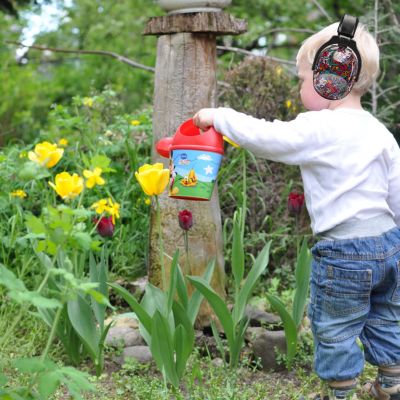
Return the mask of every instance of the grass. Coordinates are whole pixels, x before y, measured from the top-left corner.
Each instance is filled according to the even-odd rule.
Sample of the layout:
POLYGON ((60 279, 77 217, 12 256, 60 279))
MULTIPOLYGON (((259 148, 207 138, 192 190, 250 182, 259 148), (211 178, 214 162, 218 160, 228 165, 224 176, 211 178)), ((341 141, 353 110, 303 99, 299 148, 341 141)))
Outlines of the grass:
MULTIPOLYGON (((84 400, 161 400, 167 399, 182 400, 297 400, 301 394, 306 398, 320 389, 320 381, 310 369, 310 345, 300 348, 297 364, 291 372, 266 372, 259 369, 259 364, 243 359, 237 371, 231 371, 208 357, 201 357, 196 351, 190 358, 185 376, 178 391, 170 389, 166 391, 161 375, 153 364, 140 364, 130 359, 120 370, 113 361, 115 350, 107 349, 105 372, 98 378, 94 376, 94 370, 89 363, 81 365, 79 368, 90 373, 92 383, 96 388, 95 392, 85 394, 84 400)), ((9 363, 14 359, 39 355, 48 335, 48 330, 40 320, 31 314, 24 313, 14 333, 0 351, 1 364, 12 384, 24 384, 27 376, 16 375, 9 363)), ((0 308, 0 329, 5 333, 8 326, 19 313, 18 307, 4 307, 4 302, 0 308)), ((62 351, 62 347, 55 342, 51 355, 52 359, 61 364, 66 360, 62 351)), ((361 384, 374 378, 375 371, 373 367, 367 366, 360 380, 361 384)), ((51 400, 68 400, 69 396, 65 389, 61 388, 51 400)), ((363 396, 359 400, 365 400, 369 397, 363 396)))

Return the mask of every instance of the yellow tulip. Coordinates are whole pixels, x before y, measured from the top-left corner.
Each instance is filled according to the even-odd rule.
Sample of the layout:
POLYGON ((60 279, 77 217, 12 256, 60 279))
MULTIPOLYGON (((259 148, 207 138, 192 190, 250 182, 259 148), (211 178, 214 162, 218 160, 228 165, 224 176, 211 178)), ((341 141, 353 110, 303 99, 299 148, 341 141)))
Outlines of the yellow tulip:
POLYGON ((57 164, 61 158, 64 152, 64 149, 58 148, 57 144, 53 144, 46 141, 41 143, 40 143, 35 146, 34 152, 30 151, 28 154, 28 158, 33 161, 43 166, 50 168, 57 164))
POLYGON ((137 179, 143 190, 148 196, 158 195, 162 193, 165 189, 168 184, 169 180, 169 170, 164 168, 163 163, 156 163, 152 165, 148 164, 141 166, 137 172, 135 172, 136 179, 137 179))
POLYGON ((63 172, 56 175, 55 180, 55 185, 53 182, 49 182, 49 184, 57 193, 63 200, 70 200, 78 196, 82 192, 83 188, 83 178, 79 176, 75 173, 71 175, 67 172, 63 172))
POLYGON ((87 179, 86 183, 86 187, 88 188, 92 188, 96 185, 103 185, 105 184, 105 180, 101 177, 102 169, 98 167, 95 167, 93 171, 88 170, 84 170, 83 173, 84 177, 87 179))

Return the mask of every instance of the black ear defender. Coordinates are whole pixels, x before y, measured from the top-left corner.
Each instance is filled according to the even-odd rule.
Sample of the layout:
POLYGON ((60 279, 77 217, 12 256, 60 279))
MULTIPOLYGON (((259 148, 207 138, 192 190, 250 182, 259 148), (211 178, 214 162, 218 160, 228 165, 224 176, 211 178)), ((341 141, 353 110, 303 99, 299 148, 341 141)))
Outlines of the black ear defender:
POLYGON ((334 36, 320 47, 316 53, 312 67, 313 73, 313 85, 318 94, 329 100, 337 100, 342 99, 349 94, 355 82, 358 80, 361 69, 361 57, 356 44, 353 38, 357 28, 359 20, 359 18, 344 14, 341 18, 338 29, 338 35, 334 36))

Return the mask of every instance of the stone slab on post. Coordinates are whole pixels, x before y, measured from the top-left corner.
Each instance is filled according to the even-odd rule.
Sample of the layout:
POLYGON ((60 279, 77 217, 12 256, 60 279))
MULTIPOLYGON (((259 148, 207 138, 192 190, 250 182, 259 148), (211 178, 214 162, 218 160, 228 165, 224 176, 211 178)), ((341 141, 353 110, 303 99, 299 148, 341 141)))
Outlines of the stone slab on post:
MULTIPOLYGON (((199 109, 216 106, 216 36, 226 34, 239 34, 246 31, 246 22, 239 20, 224 12, 201 12, 195 13, 169 15, 150 19, 144 31, 144 35, 158 35, 154 96, 153 132, 155 142, 164 137, 173 135, 180 124, 194 115, 199 109)), ((165 193, 159 196, 163 240, 165 254, 172 256, 177 249, 181 250, 179 264, 186 274, 195 275, 202 275, 211 259, 216 258, 215 269, 211 285, 221 296, 225 296, 224 284, 225 280, 223 251, 222 228, 217 183, 210 201, 191 201, 172 199, 165 193), (193 213, 194 226, 189 232, 189 271, 184 270, 186 264, 183 232, 178 223, 178 212, 186 208, 193 213)), ((161 287, 161 270, 156 219, 156 210, 152 206, 150 229, 149 279, 151 283, 161 287)), ((199 328, 210 324, 212 313, 207 303, 203 302, 196 324, 199 328)), ((168 160, 158 155, 153 147, 152 162, 162 162, 168 169, 168 160)), ((170 258, 164 256, 167 279, 169 282, 170 258)))

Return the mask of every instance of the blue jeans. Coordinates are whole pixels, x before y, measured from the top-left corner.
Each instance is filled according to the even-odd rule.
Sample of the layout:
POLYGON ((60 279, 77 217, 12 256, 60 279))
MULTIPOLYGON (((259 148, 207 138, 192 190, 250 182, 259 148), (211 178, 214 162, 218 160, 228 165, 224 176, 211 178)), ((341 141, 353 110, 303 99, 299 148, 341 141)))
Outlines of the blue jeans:
POLYGON ((341 381, 355 378, 363 371, 364 359, 373 365, 382 366, 400 364, 400 228, 396 227, 379 236, 340 240, 321 240, 312 249, 313 258, 310 289, 311 299, 308 311, 314 338, 315 361, 315 371, 321 379, 331 381, 341 381), (363 350, 356 341, 357 337, 362 341, 363 350))

